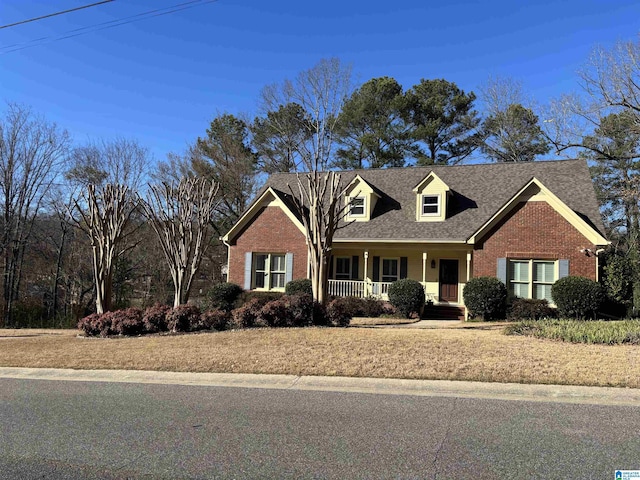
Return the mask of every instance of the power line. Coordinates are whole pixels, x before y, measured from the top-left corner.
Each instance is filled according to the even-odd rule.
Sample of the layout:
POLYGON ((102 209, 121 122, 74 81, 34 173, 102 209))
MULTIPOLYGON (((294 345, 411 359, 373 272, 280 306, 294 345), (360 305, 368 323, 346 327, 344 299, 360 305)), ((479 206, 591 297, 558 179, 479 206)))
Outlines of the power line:
POLYGON ((104 0, 99 2, 98 2, 74 8, 45 15, 5 25, 1 26, 0 25, 0 29, 3 29, 36 21, 68 13, 92 7, 107 3, 113 2, 115 0, 104 0))
POLYGON ((186 2, 145 12, 127 17, 80 28, 68 31, 57 37, 52 36, 39 38, 25 43, 8 45, 0 48, 0 55, 34 47, 99 31, 155 17, 162 16, 203 5, 217 2, 219 0, 193 0, 186 2))

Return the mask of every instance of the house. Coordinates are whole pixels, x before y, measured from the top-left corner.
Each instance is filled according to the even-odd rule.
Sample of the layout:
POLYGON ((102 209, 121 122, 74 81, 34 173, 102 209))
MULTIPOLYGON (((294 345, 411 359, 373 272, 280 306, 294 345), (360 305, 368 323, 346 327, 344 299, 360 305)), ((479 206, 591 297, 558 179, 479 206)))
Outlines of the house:
MULTIPOLYGON (((329 295, 385 298, 389 285, 398 279, 411 278, 423 283, 427 299, 436 304, 464 308, 462 290, 470 277, 495 276, 504 282, 512 295, 525 298, 550 298, 551 285, 562 276, 577 275, 598 280, 598 255, 608 243, 587 164, 582 160, 372 169, 341 172, 346 186, 345 204, 348 209, 343 227, 335 233, 329 272, 329 295)), ((297 182, 295 174, 275 174, 270 177, 249 208, 223 239, 228 246, 228 279, 246 289, 282 290, 289 280, 308 277, 308 265, 304 231, 292 202, 290 186, 296 192, 297 182)))

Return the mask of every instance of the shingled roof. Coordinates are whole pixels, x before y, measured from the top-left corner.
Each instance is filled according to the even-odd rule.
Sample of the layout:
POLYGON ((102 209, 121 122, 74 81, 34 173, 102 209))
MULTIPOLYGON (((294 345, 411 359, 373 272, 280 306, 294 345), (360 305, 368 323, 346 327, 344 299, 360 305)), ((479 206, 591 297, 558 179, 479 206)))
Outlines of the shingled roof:
MULTIPOLYGON (((381 194, 369 221, 351 223, 336 233, 335 240, 371 240, 390 241, 394 240, 451 241, 466 241, 534 178, 538 180, 599 233, 604 236, 604 228, 587 163, 583 160, 563 160, 520 163, 504 163, 469 165, 413 167, 382 169, 366 169, 340 172, 345 186, 358 174, 381 194), (452 195, 448 203, 446 220, 442 222, 416 222, 416 194, 413 189, 429 172, 434 172, 450 189, 452 195)), ((273 174, 267 181, 264 188, 272 188, 286 197, 290 195, 290 188, 297 192, 296 174, 273 174)))

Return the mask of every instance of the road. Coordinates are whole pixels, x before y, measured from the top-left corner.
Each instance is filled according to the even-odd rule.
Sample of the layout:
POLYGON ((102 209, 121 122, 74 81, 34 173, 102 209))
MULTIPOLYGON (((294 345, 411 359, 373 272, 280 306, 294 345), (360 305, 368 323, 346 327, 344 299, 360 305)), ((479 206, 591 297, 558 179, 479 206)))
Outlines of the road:
POLYGON ((473 398, 359 393, 339 391, 306 391, 254 388, 40 380, 0 378, 0 479, 183 479, 304 478, 369 479, 386 478, 419 479, 613 479, 615 469, 640 469, 640 406, 473 398))

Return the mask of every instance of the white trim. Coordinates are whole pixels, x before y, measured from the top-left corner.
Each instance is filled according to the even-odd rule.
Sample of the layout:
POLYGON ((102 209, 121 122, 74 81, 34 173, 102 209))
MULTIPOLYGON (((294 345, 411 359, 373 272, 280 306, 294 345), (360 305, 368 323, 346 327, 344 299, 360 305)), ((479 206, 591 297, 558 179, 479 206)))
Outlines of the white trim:
POLYGON ((333 275, 335 280, 352 280, 353 266, 353 260, 351 256, 342 255, 334 257, 334 264, 333 275), (348 260, 349 269, 348 270, 348 278, 338 278, 338 259, 344 259, 348 260))
POLYGON ((347 215, 348 218, 363 218, 367 217, 367 204, 368 204, 366 196, 362 195, 355 195, 357 196, 347 198, 347 203, 349 208, 347 215), (362 207, 362 213, 352 213, 352 207, 362 207), (360 199, 362 200, 362 205, 356 205, 352 204, 352 202, 360 199))

